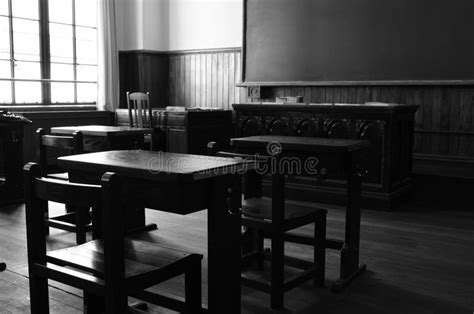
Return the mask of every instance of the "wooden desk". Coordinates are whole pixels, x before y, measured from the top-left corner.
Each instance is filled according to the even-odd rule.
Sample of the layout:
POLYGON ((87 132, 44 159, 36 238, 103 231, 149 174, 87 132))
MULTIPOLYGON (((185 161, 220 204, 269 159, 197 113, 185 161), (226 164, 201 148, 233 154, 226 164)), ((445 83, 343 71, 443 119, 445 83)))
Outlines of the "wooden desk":
MULTIPOLYGON (((394 209, 411 194, 413 186, 412 179, 412 167, 414 139, 414 115, 419 106, 413 105, 373 103, 374 104, 326 104, 322 103, 298 104, 270 104, 249 103, 247 104, 233 104, 236 116, 236 124, 235 137, 242 137, 258 135, 275 135, 367 140, 372 144, 361 158, 360 165, 369 172, 363 178, 362 186, 363 190, 362 201, 363 207, 380 210, 389 210, 394 209)), ((345 182, 332 181, 327 180, 324 184, 316 185, 311 178, 302 176, 288 180, 287 185, 288 194, 292 199, 311 202, 320 201, 331 203, 341 204, 345 194, 345 182), (309 189, 313 193, 306 193, 309 189)))
POLYGON ((135 149, 143 147, 144 139, 144 135, 149 133, 152 131, 147 128, 134 128, 123 126, 86 125, 84 126, 78 126, 56 127, 51 128, 51 133, 57 134, 70 135, 77 131, 81 131, 83 133, 84 141, 84 150, 93 152, 98 151, 124 149, 135 149))
POLYGON ((253 166, 240 161, 226 158, 135 150, 136 151, 111 151, 62 157, 58 158, 58 165, 69 171, 71 181, 87 183, 97 183, 103 173, 109 171, 116 172, 129 177, 131 181, 130 188, 144 200, 147 208, 182 214, 186 214, 208 208, 208 307, 210 313, 240 313, 240 210, 240 176, 235 174, 253 166))
MULTIPOLYGON (((340 277, 333 286, 333 290, 339 291, 345 286, 356 276, 365 269, 365 265, 359 265, 360 220, 361 216, 361 176, 358 172, 358 162, 361 151, 370 145, 368 141, 363 140, 316 138, 280 136, 251 136, 231 139, 231 145, 236 148, 239 153, 268 155, 272 155, 281 160, 285 157, 297 157, 301 162, 310 157, 316 157, 322 153, 334 155, 342 155, 341 163, 335 167, 341 167, 345 174, 347 182, 346 195, 346 205, 345 236, 344 240, 332 239, 327 239, 326 248, 341 250, 341 256, 340 277)), ((285 182, 285 174, 277 170, 271 172, 274 177, 273 182, 279 182, 281 186, 277 188, 279 195, 272 195, 272 200, 284 202, 285 182)), ((307 237, 308 244, 312 244, 314 240, 311 237, 307 237)), ((314 165, 320 171, 325 165, 314 165)), ((329 173, 333 170, 327 167, 329 173)), ((299 173, 300 176, 308 173, 299 173)), ((305 167, 300 167, 303 172, 305 167)))

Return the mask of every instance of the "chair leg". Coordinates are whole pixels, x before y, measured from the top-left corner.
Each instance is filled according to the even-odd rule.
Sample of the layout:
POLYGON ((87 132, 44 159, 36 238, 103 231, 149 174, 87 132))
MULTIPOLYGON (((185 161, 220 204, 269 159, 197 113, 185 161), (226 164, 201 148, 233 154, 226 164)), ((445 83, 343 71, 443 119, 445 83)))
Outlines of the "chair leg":
POLYGON ((325 253, 326 231, 326 219, 327 213, 325 212, 320 218, 315 221, 314 240, 315 238, 314 251, 314 263, 316 267, 316 270, 314 274, 313 283, 313 287, 324 287, 325 281, 325 253))
POLYGON ((76 234, 76 243, 78 244, 82 244, 86 242, 86 229, 85 227, 88 220, 88 214, 89 208, 85 207, 77 207, 76 210, 75 214, 76 234))
MULTIPOLYGON (((48 236, 50 233, 50 228, 48 224, 46 222, 44 225, 44 232, 45 236, 48 236)), ((49 213, 47 209, 45 212, 44 221, 45 219, 45 221, 49 219, 49 213)))
POLYGON ((38 276, 34 274, 33 275, 30 270, 30 277, 29 281, 30 287, 30 299, 31 313, 36 314, 49 313, 49 305, 48 286, 48 282, 47 278, 38 276))
POLYGON ((92 210, 92 215, 91 219, 92 223, 92 239, 98 239, 102 237, 102 232, 101 228, 102 224, 102 213, 100 208, 98 207, 93 207, 92 210))
POLYGON ((105 301, 103 297, 100 297, 90 293, 84 291, 83 300, 83 310, 84 314, 90 314, 101 313, 105 312, 105 301))
POLYGON ((105 314, 127 313, 128 305, 128 299, 127 295, 123 293, 123 287, 118 289, 114 289, 114 288, 106 290, 105 297, 105 314))
POLYGON ((273 236, 271 246, 272 249, 271 256, 271 308, 275 309, 279 309, 283 308, 283 298, 284 290, 283 292, 284 280, 284 241, 282 233, 276 232, 273 236))
POLYGON ((202 312, 202 304, 201 271, 201 258, 196 258, 188 269, 185 274, 185 313, 190 313, 190 314, 202 312))
POLYGON ((257 253, 257 265, 259 270, 263 270, 264 268, 264 239, 263 230, 259 229, 255 231, 255 235, 256 239, 255 238, 257 253))

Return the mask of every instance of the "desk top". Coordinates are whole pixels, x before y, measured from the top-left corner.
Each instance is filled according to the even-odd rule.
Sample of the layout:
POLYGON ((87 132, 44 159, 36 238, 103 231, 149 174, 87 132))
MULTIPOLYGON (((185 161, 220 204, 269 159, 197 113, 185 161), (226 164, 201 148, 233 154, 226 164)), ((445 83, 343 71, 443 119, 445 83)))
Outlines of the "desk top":
POLYGON ((369 141, 364 140, 344 139, 332 139, 328 138, 306 137, 283 136, 264 135, 262 136, 257 136, 243 137, 231 139, 231 145, 237 148, 253 148, 260 149, 265 148, 269 154, 271 149, 274 154, 279 149, 297 151, 333 152, 348 152, 360 150, 370 145, 369 141))
POLYGON ((254 103, 232 104, 233 108, 238 112, 242 111, 285 112, 285 113, 292 112, 326 112, 330 113, 335 112, 342 112, 346 114, 356 112, 366 113, 368 112, 373 113, 388 114, 400 112, 410 112, 414 113, 418 109, 417 105, 398 104, 374 102, 361 104, 337 103, 260 103, 252 102, 254 103))
POLYGON ((229 158, 184 154, 135 150, 117 150, 68 156, 58 158, 58 165, 64 169, 94 173, 104 173, 108 171, 119 173, 129 177, 148 180, 165 182, 188 181, 195 181, 219 176, 227 174, 241 173, 247 170, 253 169, 253 164, 238 158, 229 158))
POLYGON ((82 131, 83 135, 94 136, 115 136, 137 134, 145 134, 150 132, 150 128, 135 128, 124 126, 116 126, 94 125, 86 125, 82 126, 75 126, 55 127, 51 128, 51 133, 58 134, 72 134, 77 131, 82 131))

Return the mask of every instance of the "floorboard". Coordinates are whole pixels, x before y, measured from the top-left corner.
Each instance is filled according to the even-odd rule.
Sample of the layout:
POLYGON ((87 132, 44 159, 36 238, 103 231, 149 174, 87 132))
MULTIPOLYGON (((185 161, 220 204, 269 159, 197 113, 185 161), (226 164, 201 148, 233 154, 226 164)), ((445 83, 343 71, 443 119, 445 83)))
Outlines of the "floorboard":
MULTIPOLYGON (((361 262, 367 264, 368 270, 341 294, 333 294, 326 288, 312 288, 310 282, 285 293, 285 309, 281 311, 269 310, 269 295, 247 288, 242 289, 242 313, 388 313, 474 313, 474 210, 440 209, 428 208, 415 204, 406 204, 399 211, 387 212, 364 210, 361 228, 361 262)), ((7 263, 7 270, 0 274, 0 313, 22 313, 29 312, 28 272, 27 268, 24 206, 8 206, 0 210, 0 259, 7 263)), ((147 221, 158 223, 159 229, 140 238, 206 255, 206 211, 183 216, 147 210, 147 221)), ((54 282, 50 282, 50 299, 51 313, 80 313, 82 308, 82 291, 54 282)), ((342 237, 344 228, 344 209, 334 206, 329 208, 328 221, 328 237, 342 237)), ((74 245, 74 235, 53 228, 48 241, 49 250, 74 245)), ((337 278, 339 270, 339 252, 328 250, 326 254, 327 272, 327 287, 337 278)), ((183 278, 178 278, 152 289, 182 295, 183 278)), ((286 245, 286 253, 311 260, 312 251, 304 246, 286 245)), ((150 313, 173 313, 151 305, 150 313)), ((203 301, 207 303, 207 281, 203 280, 203 301)), ((312 226, 300 228, 299 232, 312 234, 312 226)), ((203 262, 203 279, 207 278, 207 258, 203 262)), ((61 206, 53 206, 56 213, 63 210, 61 206)))

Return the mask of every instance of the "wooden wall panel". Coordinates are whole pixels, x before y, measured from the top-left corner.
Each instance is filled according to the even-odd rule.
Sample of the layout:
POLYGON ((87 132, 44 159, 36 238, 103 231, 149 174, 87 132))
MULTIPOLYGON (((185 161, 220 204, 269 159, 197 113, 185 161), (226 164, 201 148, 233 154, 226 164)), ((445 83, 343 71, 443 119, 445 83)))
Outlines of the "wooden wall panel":
MULTIPOLYGON (((274 101, 276 96, 303 96, 303 102, 327 103, 340 102, 356 103, 373 102, 391 102, 420 105, 415 117, 415 152, 417 157, 437 158, 441 160, 446 157, 474 161, 474 86, 429 86, 318 86, 296 87, 262 87, 262 93, 265 97, 258 101, 274 101)), ((168 105, 191 107, 215 107, 230 109, 233 103, 249 102, 246 89, 235 86, 240 82, 241 58, 240 48, 172 52, 165 54, 148 54, 162 61, 150 65, 162 69, 168 69, 168 74, 151 68, 147 71, 162 78, 149 81, 156 82, 169 82, 165 91, 161 91, 163 99, 169 98, 168 105)), ((122 60, 121 65, 133 66, 133 60, 122 60)), ((136 84, 136 82, 128 80, 130 85, 136 84)), ((129 74, 135 75, 133 68, 129 74)), ((151 90, 158 89, 155 85, 151 90)))
MULTIPOLYGON (((474 126, 473 122, 474 86, 315 86, 313 87, 262 87, 265 98, 259 101, 274 101, 275 97, 288 96, 303 96, 304 102, 326 103, 341 102, 353 103, 376 102, 388 102, 412 104, 420 105, 416 115, 415 153, 420 154, 444 156, 474 157, 474 126)), ((199 106, 208 107, 231 108, 232 103, 247 102, 251 100, 246 97, 246 88, 239 88, 235 86, 240 80, 240 68, 241 60, 240 49, 231 49, 227 50, 188 52, 176 52, 171 54, 170 63, 170 68, 186 68, 193 69, 195 76, 199 77, 199 82, 188 80, 184 77, 171 80, 170 91, 172 98, 172 105, 192 107, 199 106), (180 88, 191 88, 195 91, 191 96, 183 99, 174 94, 180 88), (192 58, 193 53, 196 58, 192 58)))
POLYGON ((169 57, 170 63, 169 67, 170 71, 169 89, 170 93, 170 105, 176 106, 195 107, 215 107, 227 109, 231 109, 233 103, 244 102, 249 101, 246 96, 246 89, 236 87, 236 84, 240 82, 240 49, 218 49, 220 50, 197 51, 171 52, 169 57))
POLYGON ((126 108, 126 91, 132 92, 137 91, 150 93, 150 102, 153 107, 163 107, 169 105, 169 69, 169 58, 168 54, 163 52, 143 51, 121 51, 119 54, 120 92, 120 108, 126 108))

